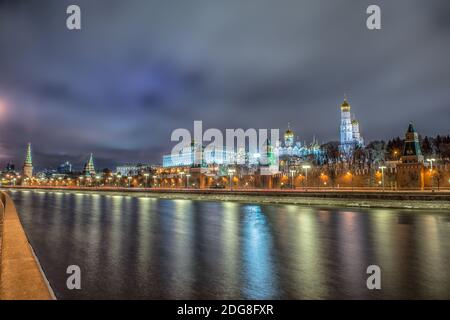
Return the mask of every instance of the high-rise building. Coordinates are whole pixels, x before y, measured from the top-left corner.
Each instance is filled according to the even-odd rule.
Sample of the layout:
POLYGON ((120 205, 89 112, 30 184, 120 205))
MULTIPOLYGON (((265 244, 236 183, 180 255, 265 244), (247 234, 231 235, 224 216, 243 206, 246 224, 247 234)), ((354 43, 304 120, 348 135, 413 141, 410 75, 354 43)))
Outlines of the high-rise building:
POLYGON ((359 123, 356 119, 351 117, 351 106, 348 102, 346 97, 344 97, 344 101, 341 105, 341 113, 340 136, 340 151, 345 154, 349 154, 356 147, 361 147, 364 145, 364 141, 360 133, 359 123))
POLYGON ((31 179, 33 175, 32 153, 31 148, 31 143, 28 143, 27 148, 26 156, 23 167, 23 177, 25 178, 29 178, 31 179))
POLYGON ((69 162, 67 161, 58 166, 57 171, 60 174, 68 174, 72 173, 72 164, 69 162))
POLYGON ((96 174, 94 165, 93 154, 91 153, 88 161, 85 165, 83 170, 83 174, 86 175, 94 176, 96 174))
POLYGON ((12 162, 8 162, 5 169, 5 172, 11 173, 15 171, 15 166, 12 162))

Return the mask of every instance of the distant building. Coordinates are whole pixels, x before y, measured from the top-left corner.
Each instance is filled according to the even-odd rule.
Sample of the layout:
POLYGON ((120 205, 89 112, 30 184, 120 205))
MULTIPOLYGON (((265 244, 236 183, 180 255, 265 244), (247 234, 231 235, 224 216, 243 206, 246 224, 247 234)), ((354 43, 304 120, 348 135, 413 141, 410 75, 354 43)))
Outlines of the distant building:
POLYGON ((72 164, 69 162, 67 161, 62 164, 59 165, 57 169, 58 174, 71 174, 73 172, 72 169, 72 164))
POLYGON ((125 165, 117 166, 116 169, 116 174, 119 174, 123 176, 134 176, 138 174, 139 173, 139 169, 138 165, 126 164, 125 165))
POLYGON ((285 159, 295 157, 303 159, 309 158, 311 157, 320 162, 324 154, 321 149, 319 144, 314 137, 313 140, 310 144, 302 143, 298 139, 294 141, 294 133, 291 129, 288 123, 288 128, 284 135, 284 143, 280 141, 274 146, 274 151, 277 157, 281 159, 285 159))
POLYGON ((91 153, 88 161, 85 165, 83 171, 83 175, 90 176, 95 176, 96 174, 93 157, 93 154, 91 153))
POLYGON ((31 179, 33 175, 32 153, 31 148, 31 143, 28 143, 27 148, 26 156, 23 167, 23 178, 27 178, 31 179))
POLYGON ((344 96, 344 101, 341 106, 341 113, 340 136, 340 151, 345 155, 349 154, 357 147, 364 147, 364 141, 360 133, 359 123, 356 119, 351 117, 351 105, 347 102, 347 98, 344 96))
POLYGON ((6 165, 5 172, 10 173, 11 173, 15 171, 15 166, 12 162, 8 162, 6 165))

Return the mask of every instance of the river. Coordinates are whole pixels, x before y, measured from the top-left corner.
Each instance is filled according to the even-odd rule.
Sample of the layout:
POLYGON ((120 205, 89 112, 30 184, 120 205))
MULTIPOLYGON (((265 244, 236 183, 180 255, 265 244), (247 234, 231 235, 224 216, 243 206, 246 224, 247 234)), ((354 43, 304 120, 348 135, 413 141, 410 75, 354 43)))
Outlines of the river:
POLYGON ((412 211, 388 209, 319 208, 291 205, 263 205, 231 202, 158 199, 135 195, 19 190, 10 190, 24 228, 45 273, 58 299, 400 299, 450 299, 450 213, 442 211, 412 211), (381 269, 381 290, 367 290, 366 281, 369 276, 366 272, 369 265, 378 265, 381 269), (69 290, 66 285, 68 265, 78 265, 81 270, 81 290, 69 290))

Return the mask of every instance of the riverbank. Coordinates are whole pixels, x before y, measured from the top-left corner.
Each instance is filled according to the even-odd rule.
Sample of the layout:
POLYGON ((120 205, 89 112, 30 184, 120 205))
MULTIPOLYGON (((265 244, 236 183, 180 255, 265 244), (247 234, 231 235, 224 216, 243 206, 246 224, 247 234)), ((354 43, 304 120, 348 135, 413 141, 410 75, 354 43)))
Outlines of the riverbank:
POLYGON ((375 191, 320 191, 276 190, 238 190, 208 189, 170 189, 114 188, 60 187, 10 187, 5 189, 68 192, 95 193, 114 195, 120 194, 141 197, 151 197, 165 199, 179 199, 209 201, 232 201, 244 203, 283 204, 289 204, 319 207, 347 207, 370 208, 415 209, 442 210, 450 210, 450 192, 430 192, 408 191, 385 192, 375 191))
POLYGON ((53 300, 54 296, 32 248, 29 243, 24 231, 13 202, 7 194, 0 192, 0 219, 2 222, 0 225, 0 300, 53 300))

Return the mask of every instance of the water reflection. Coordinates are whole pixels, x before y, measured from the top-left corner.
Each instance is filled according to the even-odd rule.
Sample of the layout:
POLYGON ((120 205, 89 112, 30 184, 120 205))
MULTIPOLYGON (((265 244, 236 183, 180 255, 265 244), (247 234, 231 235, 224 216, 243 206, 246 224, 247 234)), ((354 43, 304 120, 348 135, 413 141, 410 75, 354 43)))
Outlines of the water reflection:
POLYGON ((136 196, 50 192, 10 191, 18 209, 23 225, 58 298, 73 299, 77 298, 94 299, 114 298, 131 299, 203 299, 315 299, 336 298, 340 299, 419 298, 450 298, 450 225, 447 213, 370 209, 315 209, 291 205, 256 205, 227 202, 204 202, 185 200, 167 200, 136 196), (82 291, 68 291, 65 286, 66 276, 65 271, 69 264, 78 264, 82 270, 82 291), (372 264, 380 265, 382 272, 382 291, 369 291, 366 287, 366 267, 372 264))
POLYGON ((244 285, 242 289, 244 298, 257 299, 267 299, 276 298, 277 286, 277 278, 272 257, 273 253, 271 234, 266 217, 261 211, 260 205, 245 205, 242 210, 243 216, 243 247, 242 252, 243 258, 243 265, 242 276, 244 279, 244 285))

